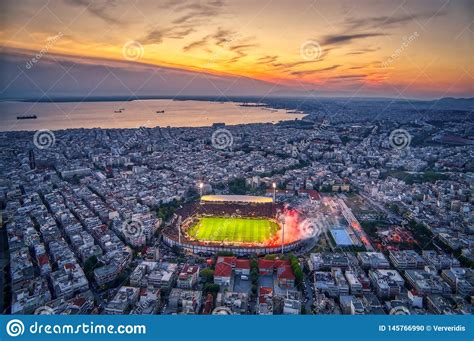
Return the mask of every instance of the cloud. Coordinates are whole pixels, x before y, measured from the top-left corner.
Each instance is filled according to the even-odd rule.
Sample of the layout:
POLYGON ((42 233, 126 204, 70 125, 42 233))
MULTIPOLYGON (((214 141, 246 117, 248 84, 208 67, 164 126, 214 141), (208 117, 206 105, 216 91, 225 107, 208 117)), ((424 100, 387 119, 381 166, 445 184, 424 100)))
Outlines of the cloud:
POLYGON ((336 81, 334 82, 341 81, 356 81, 363 80, 368 76, 365 74, 347 74, 345 75, 338 75, 333 77, 329 77, 328 80, 329 81, 336 81))
MULTIPOLYGON (((198 48, 205 47, 213 42, 216 46, 224 47, 231 42, 235 40, 236 33, 235 31, 218 27, 215 33, 207 35, 200 39, 196 41, 192 42, 187 45, 183 47, 183 51, 187 52, 194 49, 198 48)), ((229 48, 232 49, 232 47, 229 48)), ((235 49, 238 50, 238 48, 235 49)))
POLYGON ((205 37, 199 40, 193 42, 183 47, 183 51, 187 52, 194 49, 207 46, 210 36, 205 36, 205 37))
POLYGON ((272 63, 272 67, 273 66, 278 69, 287 69, 292 68, 296 66, 303 65, 310 63, 312 63, 315 61, 309 61, 303 60, 305 61, 287 62, 280 62, 272 63))
POLYGON ((292 68, 294 68, 301 65, 305 65, 315 63, 319 63, 325 60, 330 51, 331 51, 335 48, 332 47, 324 47, 323 49, 322 47, 322 52, 318 59, 310 60, 300 60, 292 62, 279 62, 276 57, 275 60, 266 59, 268 60, 264 59, 262 63, 268 64, 278 71, 278 70, 282 70, 288 72, 290 72, 292 68))
POLYGON ((258 58, 256 64, 267 64, 276 62, 278 60, 278 56, 272 55, 273 56, 266 55, 268 56, 265 56, 258 58))
POLYGON ((237 62, 241 59, 246 57, 248 54, 242 51, 236 51, 237 55, 234 57, 228 60, 227 59, 227 63, 233 63, 237 62))
POLYGON ((65 0, 65 2, 73 6, 80 7, 84 7, 86 11, 96 17, 101 19, 109 24, 120 24, 122 25, 126 23, 115 16, 107 12, 110 9, 115 7, 117 1, 111 0, 96 1, 88 0, 65 0))
POLYGON ((176 39, 182 39, 191 33, 195 32, 196 29, 185 26, 176 26, 172 28, 163 28, 155 27, 150 30, 146 35, 146 36, 141 39, 140 38, 140 42, 144 44, 158 44, 162 43, 165 38, 176 39))
POLYGON ((258 45, 256 44, 248 43, 250 44, 244 44, 234 45, 229 48, 232 51, 239 51, 246 50, 250 48, 256 47, 258 45))
POLYGON ((423 20, 445 15, 447 13, 441 10, 433 13, 425 13, 403 14, 394 15, 386 16, 382 16, 363 18, 355 18, 347 20, 346 23, 349 25, 350 29, 365 28, 380 28, 385 29, 394 27, 414 21, 423 20))
MULTIPOLYGON (((326 35, 321 39, 317 40, 326 50, 326 46, 334 46, 335 49, 340 45, 345 44, 349 44, 357 40, 362 40, 370 38, 391 35, 387 29, 403 25, 406 25, 411 22, 415 22, 421 25, 418 21, 424 19, 429 20, 435 17, 441 16, 446 14, 442 7, 438 12, 406 14, 406 13, 390 15, 390 16, 385 15, 379 16, 360 18, 351 18, 347 19, 341 24, 343 28, 341 33, 337 34, 326 35), (384 32, 376 32, 379 30, 384 32)), ((361 55, 366 53, 375 51, 380 48, 369 48, 361 49, 347 53, 346 55, 361 55)))
POLYGON ((71 96, 85 99, 97 96, 146 96, 151 94, 174 97, 178 93, 183 96, 202 95, 209 96, 216 95, 216 88, 221 89, 220 93, 227 96, 254 95, 263 95, 272 90, 289 90, 291 89, 273 83, 252 78, 218 73, 208 73, 127 61, 119 61, 100 58, 69 56, 50 53, 41 58, 31 69, 25 71, 25 65, 37 52, 22 49, 10 50, 1 49, 0 56, 2 76, 0 80, 0 89, 5 89, 0 94, 0 99, 13 98, 50 98, 66 96, 71 96), (65 68, 71 76, 64 77, 65 68))
MULTIPOLYGON (((370 38, 390 35, 387 29, 407 24, 411 22, 420 23, 417 21, 425 19, 429 20, 435 17, 441 16, 447 13, 441 9, 437 12, 433 13, 422 13, 406 14, 406 13, 387 16, 388 15, 360 18, 349 18, 342 23, 343 28, 341 33, 337 34, 326 35, 322 39, 318 40, 323 47, 328 46, 335 46, 353 42, 357 40, 361 40, 370 38), (380 29, 382 32, 376 32, 380 29)), ((379 48, 368 48, 364 49, 361 49, 347 53, 347 55, 361 55, 365 53, 376 51, 379 48)))
POLYGON ((241 59, 249 55, 245 52, 259 45, 252 43, 240 43, 235 45, 231 45, 228 49, 236 54, 233 58, 232 58, 227 61, 229 63, 233 63, 237 62, 241 59))
POLYGON ((157 5, 160 8, 167 8, 165 9, 177 7, 182 5, 188 2, 188 0, 162 0, 158 2, 157 5))
POLYGON ((300 76, 310 75, 323 72, 326 71, 330 71, 339 68, 341 65, 336 64, 328 67, 314 70, 309 70, 293 71, 292 70, 291 75, 300 76))
POLYGON ((349 52, 345 55, 360 55, 368 53, 378 51, 376 50, 380 50, 380 47, 376 48, 369 48, 359 49, 355 51, 349 52))
POLYGON ((178 27, 177 29, 173 31, 169 34, 169 38, 176 39, 182 39, 188 35, 196 31, 194 28, 186 27, 180 28, 178 27))
MULTIPOLYGON (((170 27, 152 27, 145 36, 138 41, 144 44, 161 44, 165 38, 176 39, 182 39, 191 34, 198 31, 199 27, 205 24, 209 24, 210 19, 218 15, 225 2, 218 0, 204 1, 174 0, 171 0, 157 4, 161 8, 165 8, 178 15, 172 22, 170 27), (180 13, 186 13, 183 15, 180 13)), ((184 46, 183 51, 188 51, 198 47, 205 46, 210 37, 216 39, 218 45, 223 43, 226 38, 224 36, 230 31, 219 28, 215 35, 208 35, 199 40, 184 46)))
POLYGON ((222 48, 234 53, 234 57, 226 60, 227 63, 234 63, 247 56, 246 51, 258 46, 258 44, 254 43, 252 38, 237 38, 237 35, 235 31, 218 27, 216 31, 212 34, 207 35, 198 40, 194 41, 183 47, 183 51, 186 52, 199 48, 206 49, 211 53, 211 44, 222 48))
POLYGON ((221 46, 230 42, 234 40, 236 36, 236 32, 232 30, 228 29, 224 29, 220 27, 219 26, 216 33, 211 37, 216 40, 216 45, 221 46))
POLYGON ((152 30, 148 32, 146 36, 142 39, 140 41, 144 44, 158 44, 162 43, 164 38, 165 38, 167 33, 169 32, 169 29, 153 28, 152 30))
POLYGON ((356 33, 354 34, 347 34, 329 35, 325 36, 321 42, 323 46, 326 45, 337 45, 348 42, 352 42, 354 40, 358 40, 375 37, 381 36, 385 36, 388 34, 382 33, 356 33))
POLYGON ((205 2, 201 1, 186 3, 182 3, 176 7, 176 11, 181 12, 187 12, 187 13, 173 20, 173 24, 180 24, 188 22, 193 22, 214 17, 220 13, 224 3, 223 1, 215 0, 205 2))

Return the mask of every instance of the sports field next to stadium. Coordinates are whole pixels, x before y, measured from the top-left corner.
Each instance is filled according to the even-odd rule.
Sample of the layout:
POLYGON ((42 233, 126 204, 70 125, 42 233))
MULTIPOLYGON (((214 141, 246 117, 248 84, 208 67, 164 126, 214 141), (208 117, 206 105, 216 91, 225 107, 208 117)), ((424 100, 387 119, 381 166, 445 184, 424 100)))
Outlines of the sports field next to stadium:
POLYGON ((274 222, 268 219, 241 218, 227 217, 203 217, 193 226, 192 226, 188 232, 191 237, 203 241, 222 241, 248 243, 261 243, 271 238, 277 233, 279 226, 274 222))

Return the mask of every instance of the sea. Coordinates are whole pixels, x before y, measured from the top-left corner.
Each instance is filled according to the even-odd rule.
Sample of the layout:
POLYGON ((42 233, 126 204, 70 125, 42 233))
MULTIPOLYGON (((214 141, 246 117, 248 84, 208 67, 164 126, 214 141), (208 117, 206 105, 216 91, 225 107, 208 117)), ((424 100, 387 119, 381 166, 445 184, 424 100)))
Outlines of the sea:
POLYGON ((59 130, 77 128, 117 128, 162 127, 195 127, 210 126, 215 123, 223 123, 230 125, 261 123, 277 123, 281 121, 300 119, 306 115, 300 113, 290 112, 285 109, 276 109, 251 103, 223 102, 195 100, 149 99, 145 100, 88 102, 32 102, 8 101, 0 102, 0 131, 34 131, 42 129, 53 130, 59 130), (38 118, 17 120, 17 116, 34 116, 38 118))

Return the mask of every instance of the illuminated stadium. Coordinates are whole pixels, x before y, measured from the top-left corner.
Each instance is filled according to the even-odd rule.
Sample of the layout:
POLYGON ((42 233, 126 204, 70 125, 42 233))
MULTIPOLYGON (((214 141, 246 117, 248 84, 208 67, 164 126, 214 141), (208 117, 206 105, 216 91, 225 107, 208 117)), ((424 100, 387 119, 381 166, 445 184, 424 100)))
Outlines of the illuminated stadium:
POLYGON ((163 231, 163 240, 170 247, 176 246, 196 254, 214 253, 221 251, 228 251, 237 255, 252 254, 265 254, 289 251, 299 246, 305 234, 300 225, 298 212, 285 208, 283 204, 274 203, 272 199, 267 197, 227 195, 208 195, 202 197, 200 201, 183 205, 176 213, 172 225, 163 231))

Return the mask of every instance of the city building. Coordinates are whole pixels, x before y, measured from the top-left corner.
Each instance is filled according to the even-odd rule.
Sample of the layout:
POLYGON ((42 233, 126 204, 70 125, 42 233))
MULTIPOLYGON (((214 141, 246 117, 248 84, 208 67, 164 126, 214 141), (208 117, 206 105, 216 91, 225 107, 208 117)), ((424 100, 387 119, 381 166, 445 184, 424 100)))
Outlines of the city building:
POLYGON ((199 273, 199 266, 193 266, 186 264, 179 273, 177 281, 177 287, 183 289, 192 289, 196 284, 198 279, 199 273))
POLYGON ((369 271, 369 276, 372 285, 377 295, 380 299, 384 299, 394 297, 400 294, 404 286, 405 282, 399 272, 395 270, 389 269, 376 269, 369 271))

